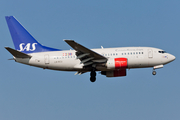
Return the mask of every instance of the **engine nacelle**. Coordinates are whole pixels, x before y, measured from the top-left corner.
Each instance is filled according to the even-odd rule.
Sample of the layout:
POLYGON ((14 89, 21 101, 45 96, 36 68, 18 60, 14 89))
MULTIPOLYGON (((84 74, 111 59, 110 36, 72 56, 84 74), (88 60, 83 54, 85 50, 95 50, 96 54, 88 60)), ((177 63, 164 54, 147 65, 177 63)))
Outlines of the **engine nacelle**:
POLYGON ((101 73, 102 75, 106 75, 106 77, 119 77, 126 76, 126 69, 125 68, 123 69, 119 69, 111 71, 102 71, 101 73))
POLYGON ((110 69, 116 69, 127 68, 128 64, 127 63, 127 58, 109 58, 106 64, 107 68, 110 69))

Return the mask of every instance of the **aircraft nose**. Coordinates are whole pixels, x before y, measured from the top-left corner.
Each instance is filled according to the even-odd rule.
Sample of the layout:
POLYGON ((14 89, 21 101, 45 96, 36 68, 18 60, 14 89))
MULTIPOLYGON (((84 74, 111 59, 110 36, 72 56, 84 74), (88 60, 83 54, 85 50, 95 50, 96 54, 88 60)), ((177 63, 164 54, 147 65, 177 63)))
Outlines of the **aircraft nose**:
POLYGON ((170 55, 169 57, 170 61, 173 61, 177 58, 173 55, 170 55))

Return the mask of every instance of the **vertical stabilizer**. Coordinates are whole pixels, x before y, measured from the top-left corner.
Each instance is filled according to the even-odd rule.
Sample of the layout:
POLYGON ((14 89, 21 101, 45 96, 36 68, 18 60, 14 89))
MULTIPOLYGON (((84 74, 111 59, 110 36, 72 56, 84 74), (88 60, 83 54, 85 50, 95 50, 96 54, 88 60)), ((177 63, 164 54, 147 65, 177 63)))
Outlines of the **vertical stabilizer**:
POLYGON ((11 34, 12 39, 16 50, 21 51, 19 52, 28 53, 26 54, 31 53, 38 52, 55 51, 61 51, 58 49, 50 48, 42 45, 23 27, 15 18, 16 17, 11 16, 7 16, 5 17, 9 28, 9 30, 11 34))

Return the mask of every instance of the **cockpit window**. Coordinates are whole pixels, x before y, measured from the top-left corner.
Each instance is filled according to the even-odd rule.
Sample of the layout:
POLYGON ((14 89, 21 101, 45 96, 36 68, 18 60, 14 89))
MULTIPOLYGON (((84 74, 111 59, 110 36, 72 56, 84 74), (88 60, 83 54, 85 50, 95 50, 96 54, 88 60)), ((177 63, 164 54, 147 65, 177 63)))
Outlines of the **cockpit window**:
POLYGON ((160 53, 166 53, 166 51, 157 51, 160 53))

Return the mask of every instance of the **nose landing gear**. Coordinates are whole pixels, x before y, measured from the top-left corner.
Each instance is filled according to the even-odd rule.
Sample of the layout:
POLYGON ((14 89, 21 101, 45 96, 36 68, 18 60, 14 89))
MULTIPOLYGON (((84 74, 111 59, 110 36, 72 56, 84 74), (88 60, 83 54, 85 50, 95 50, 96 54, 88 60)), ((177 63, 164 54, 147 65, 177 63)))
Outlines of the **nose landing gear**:
POLYGON ((153 67, 153 71, 152 74, 155 75, 156 75, 156 73, 155 69, 163 68, 163 65, 158 65, 153 67))
POLYGON ((156 75, 156 71, 154 69, 152 73, 154 75, 156 75))

